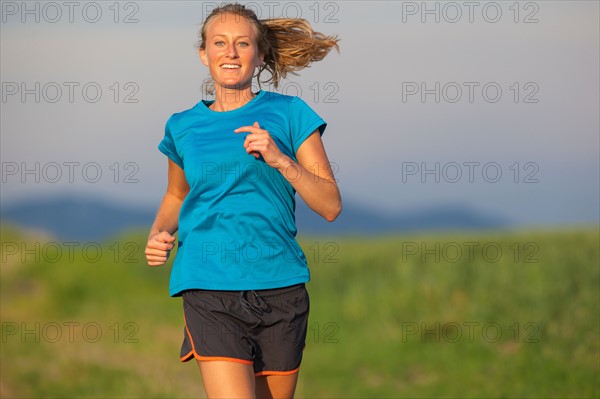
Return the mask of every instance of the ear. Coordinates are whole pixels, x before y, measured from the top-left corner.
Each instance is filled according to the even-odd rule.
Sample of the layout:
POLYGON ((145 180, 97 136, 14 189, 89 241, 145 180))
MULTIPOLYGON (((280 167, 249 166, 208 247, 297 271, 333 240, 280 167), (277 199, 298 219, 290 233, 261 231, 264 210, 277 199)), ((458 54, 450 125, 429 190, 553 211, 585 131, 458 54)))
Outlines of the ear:
POLYGON ((258 59, 258 66, 260 66, 264 65, 264 56, 265 58, 264 54, 260 53, 259 52, 258 59))
POLYGON ((208 66, 208 62, 207 57, 206 50, 202 48, 199 48, 199 55, 202 63, 206 66, 208 66))

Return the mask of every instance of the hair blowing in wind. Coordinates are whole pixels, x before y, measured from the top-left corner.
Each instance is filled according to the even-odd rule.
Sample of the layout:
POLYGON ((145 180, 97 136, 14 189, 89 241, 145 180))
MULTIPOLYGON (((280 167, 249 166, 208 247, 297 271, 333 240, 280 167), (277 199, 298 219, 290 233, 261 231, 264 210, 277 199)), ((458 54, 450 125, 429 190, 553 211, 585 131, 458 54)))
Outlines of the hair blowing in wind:
POLYGON ((233 14, 245 18, 251 23, 256 34, 257 45, 260 53, 264 54, 264 64, 260 66, 257 75, 259 86, 261 82, 260 76, 266 69, 272 76, 262 83, 271 82, 276 89, 281 81, 289 73, 294 73, 307 67, 313 62, 320 61, 334 48, 339 51, 337 35, 330 36, 313 30, 309 22, 299 18, 278 18, 259 20, 253 10, 237 4, 228 4, 214 9, 204 22, 199 35, 200 39, 199 47, 204 49, 206 44, 206 27, 214 19, 225 14, 233 14))

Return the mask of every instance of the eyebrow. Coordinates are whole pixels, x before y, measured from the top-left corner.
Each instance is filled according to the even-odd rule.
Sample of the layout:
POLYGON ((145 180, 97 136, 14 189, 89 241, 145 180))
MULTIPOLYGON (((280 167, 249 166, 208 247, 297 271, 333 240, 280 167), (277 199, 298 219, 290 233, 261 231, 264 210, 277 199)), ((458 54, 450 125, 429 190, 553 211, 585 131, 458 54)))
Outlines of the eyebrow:
MULTIPOLYGON (((221 36, 222 37, 226 37, 229 35, 221 34, 216 34, 212 36, 213 38, 221 36)), ((243 35, 235 37, 235 39, 245 38, 249 38, 251 37, 246 35, 243 35)))

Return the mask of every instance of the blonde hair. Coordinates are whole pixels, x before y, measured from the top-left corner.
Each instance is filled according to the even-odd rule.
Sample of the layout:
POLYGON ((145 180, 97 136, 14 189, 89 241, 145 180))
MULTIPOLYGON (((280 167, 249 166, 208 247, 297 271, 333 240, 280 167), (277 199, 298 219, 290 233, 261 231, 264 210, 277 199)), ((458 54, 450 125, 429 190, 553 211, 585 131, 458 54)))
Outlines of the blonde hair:
POLYGON ((261 82, 260 77, 261 73, 266 70, 270 73, 271 77, 262 83, 271 82, 276 89, 283 78, 289 73, 294 74, 298 71, 308 67, 310 63, 322 60, 334 47, 339 53, 338 36, 330 36, 314 31, 308 21, 298 18, 278 18, 259 20, 254 11, 240 4, 234 3, 215 8, 205 20, 199 33, 200 39, 198 48, 206 49, 206 28, 209 22, 219 16, 226 14, 233 14, 244 18, 251 23, 255 32, 259 53, 264 54, 264 64, 260 66, 256 76, 260 87, 261 82))

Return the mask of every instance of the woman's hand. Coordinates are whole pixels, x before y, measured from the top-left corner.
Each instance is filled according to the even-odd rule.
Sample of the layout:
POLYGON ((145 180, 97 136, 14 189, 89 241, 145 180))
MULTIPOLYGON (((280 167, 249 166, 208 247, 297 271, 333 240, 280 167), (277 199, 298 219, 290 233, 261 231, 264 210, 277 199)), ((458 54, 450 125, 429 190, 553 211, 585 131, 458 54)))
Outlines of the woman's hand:
POLYGON ((175 237, 170 234, 166 231, 162 231, 149 237, 145 251, 147 261, 149 266, 161 266, 166 262, 171 250, 174 246, 175 237))
POLYGON ((251 126, 244 126, 234 130, 235 133, 239 133, 246 132, 251 133, 246 136, 244 143, 244 147, 247 153, 251 154, 258 158, 261 156, 268 165, 279 170, 291 161, 291 159, 282 153, 267 130, 261 129, 257 121, 251 126))

